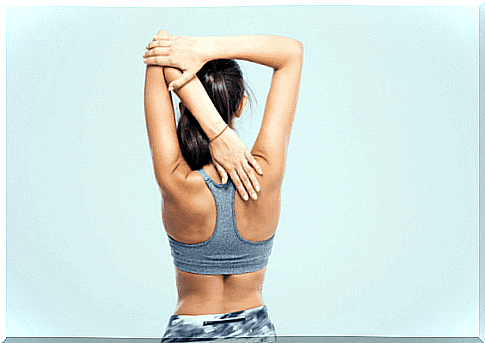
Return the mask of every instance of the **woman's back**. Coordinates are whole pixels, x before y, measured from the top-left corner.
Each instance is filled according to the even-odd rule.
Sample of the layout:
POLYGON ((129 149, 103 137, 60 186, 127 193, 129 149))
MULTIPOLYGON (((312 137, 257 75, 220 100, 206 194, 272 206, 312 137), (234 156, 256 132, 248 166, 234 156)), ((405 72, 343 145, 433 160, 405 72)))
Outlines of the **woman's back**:
MULTIPOLYGON (((262 305, 262 290, 265 268, 254 272, 239 274, 229 274, 209 275, 189 273, 176 268, 176 274, 179 297, 176 314, 194 314, 223 313, 252 308, 262 305)), ((189 173, 186 180, 187 186, 191 191, 187 192, 188 196, 175 198, 166 193, 162 198, 162 214, 164 226, 167 233, 173 240, 186 244, 199 244, 207 241, 213 236, 216 227, 217 215, 216 203, 213 194, 202 177, 196 170, 189 173)), ((272 171, 263 159, 256 156, 258 162, 265 172, 264 176, 258 176, 258 180, 261 187, 260 195, 257 201, 244 201, 238 195, 234 196, 234 206, 235 228, 241 237, 246 240, 256 242, 264 242, 274 236, 279 218, 281 183, 276 182, 270 177, 278 174, 272 171)), ((215 183, 220 184, 221 180, 217 171, 213 165, 209 165, 202 168, 215 183)))

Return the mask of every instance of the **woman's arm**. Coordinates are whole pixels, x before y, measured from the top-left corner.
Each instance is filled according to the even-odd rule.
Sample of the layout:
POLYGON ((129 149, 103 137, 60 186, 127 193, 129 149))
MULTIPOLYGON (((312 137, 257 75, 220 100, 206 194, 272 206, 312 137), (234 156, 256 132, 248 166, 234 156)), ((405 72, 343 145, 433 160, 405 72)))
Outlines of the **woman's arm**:
MULTIPOLYGON (((241 196, 244 200, 248 200, 248 192, 253 200, 257 200, 256 191, 260 192, 260 187, 253 171, 247 161, 262 175, 262 170, 243 142, 231 128, 227 128, 222 135, 210 142, 210 149, 215 165, 220 173, 224 183, 227 182, 227 175, 225 171, 226 169, 241 196)), ((199 123, 209 139, 214 138, 225 129, 226 125, 204 89, 197 76, 181 87, 174 91, 180 99, 189 110, 199 123)), ((183 74, 177 69, 165 67, 164 72, 166 82, 169 83, 180 77, 183 74)))
POLYGON ((272 36, 233 36, 229 37, 208 37, 202 40, 201 45, 206 48, 201 50, 203 60, 207 59, 222 58, 241 59, 271 67, 274 71, 269 92, 267 97, 264 115, 260 130, 251 152, 255 156, 261 157, 264 161, 263 167, 267 172, 267 179, 273 185, 273 189, 279 189, 283 180, 290 136, 298 99, 303 59, 303 47, 300 42, 286 37, 272 36))
POLYGON ((145 115, 147 130, 156 179, 160 189, 166 191, 170 189, 174 192, 178 191, 176 183, 172 182, 174 173, 178 166, 186 164, 179 147, 176 131, 176 126, 172 100, 170 94, 167 89, 163 73, 163 67, 155 66, 147 66, 146 73, 144 98, 145 108, 145 115))
POLYGON ((269 93, 267 99, 262 126, 252 150, 252 155, 261 157, 266 163, 272 175, 268 178, 277 183, 282 182, 289 140, 298 97, 303 59, 303 47, 301 43, 290 38, 275 36, 254 36, 204 37, 178 36, 156 37, 147 47, 148 51, 144 55, 144 63, 174 67, 183 71, 183 76, 169 84, 169 88, 176 88, 193 78, 202 65, 211 60, 223 58, 228 59, 241 59, 261 64, 273 68, 274 72, 269 93))
POLYGON ((281 36, 263 35, 250 35, 246 36, 212 37, 202 38, 202 44, 205 48, 201 50, 204 58, 211 60, 215 58, 236 59, 245 60, 270 67, 276 70, 280 69, 286 65, 292 60, 299 58, 302 48, 301 43, 293 39, 281 36))
POLYGON ((147 46, 148 51, 144 55, 145 63, 174 67, 183 71, 183 76, 169 85, 169 89, 174 89, 180 87, 194 76, 206 62, 216 59, 240 59, 264 65, 278 70, 294 62, 300 62, 302 53, 302 43, 286 37, 267 35, 256 35, 215 37, 171 36, 163 30, 147 46))

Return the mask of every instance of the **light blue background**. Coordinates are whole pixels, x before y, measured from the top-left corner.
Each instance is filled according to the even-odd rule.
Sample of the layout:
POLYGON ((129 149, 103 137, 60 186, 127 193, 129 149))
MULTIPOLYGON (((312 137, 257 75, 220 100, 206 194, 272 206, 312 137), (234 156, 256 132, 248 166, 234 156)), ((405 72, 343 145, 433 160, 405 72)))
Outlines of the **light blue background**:
MULTIPOLYGON (((7 336, 71 336, 160 337, 175 306, 176 294, 172 262, 160 215, 160 195, 155 182, 143 111, 144 47, 161 27, 173 34, 211 35, 278 34, 301 40, 305 49, 301 92, 291 141, 283 192, 281 218, 264 288, 264 298, 280 335, 478 336, 478 7, 388 7, 350 6, 290 7, 164 8, 20 7, 7 10, 7 336)), ((250 146, 257 134, 271 77, 271 69, 242 61, 243 70, 258 102, 246 110, 237 131, 250 146)))

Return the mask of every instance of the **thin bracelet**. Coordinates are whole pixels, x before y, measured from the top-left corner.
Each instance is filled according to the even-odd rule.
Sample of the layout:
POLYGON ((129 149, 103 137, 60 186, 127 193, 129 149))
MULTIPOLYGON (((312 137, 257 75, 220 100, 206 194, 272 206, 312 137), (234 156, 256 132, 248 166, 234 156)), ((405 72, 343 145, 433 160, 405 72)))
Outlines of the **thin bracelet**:
POLYGON ((229 125, 227 124, 225 128, 216 136, 213 138, 209 140, 209 143, 213 141, 224 133, 224 132, 228 127, 229 125))

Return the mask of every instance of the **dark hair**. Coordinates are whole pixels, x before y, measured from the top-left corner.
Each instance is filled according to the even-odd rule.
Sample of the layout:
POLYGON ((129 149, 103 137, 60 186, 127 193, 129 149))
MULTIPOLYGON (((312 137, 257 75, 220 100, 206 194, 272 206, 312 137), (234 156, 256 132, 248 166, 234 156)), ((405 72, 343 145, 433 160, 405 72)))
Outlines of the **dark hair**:
MULTIPOLYGON (((231 123, 240 105, 242 99, 246 91, 246 87, 240 67, 234 60, 218 59, 206 63, 199 71, 197 75, 218 112, 226 124, 231 123)), ((181 151, 184 158, 192 170, 197 170, 212 162, 209 146, 209 142, 208 138, 197 121, 181 101, 180 106, 180 117, 177 128, 177 135, 181 151)))

